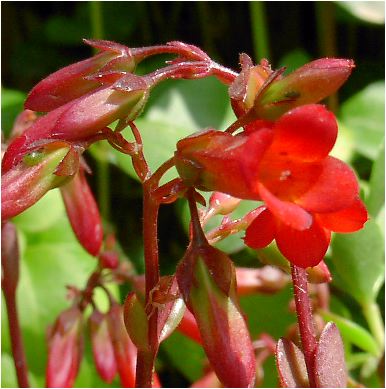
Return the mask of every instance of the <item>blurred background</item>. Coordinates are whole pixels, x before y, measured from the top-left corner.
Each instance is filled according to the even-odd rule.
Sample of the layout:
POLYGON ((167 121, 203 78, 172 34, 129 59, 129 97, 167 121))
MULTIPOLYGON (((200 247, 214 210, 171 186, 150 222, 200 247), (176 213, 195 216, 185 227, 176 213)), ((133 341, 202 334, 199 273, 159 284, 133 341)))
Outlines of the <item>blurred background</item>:
MULTIPOLYGON (((383 217, 384 176, 382 164, 384 131, 384 84, 385 38, 383 1, 324 2, 184 2, 135 2, 20 2, 3 1, 1 5, 2 25, 2 131, 7 135, 17 114, 21 111, 26 94, 38 81, 59 68, 90 56, 93 50, 82 43, 82 38, 95 38, 113 40, 131 47, 144 46, 179 40, 199 46, 218 62, 238 71, 238 55, 244 51, 256 62, 268 57, 274 69, 284 65, 290 71, 313 59, 326 56, 351 58, 355 60, 356 68, 349 80, 336 95, 326 102, 338 116, 341 131, 335 155, 354 166, 361 180, 363 194, 373 193, 372 183, 377 180, 377 196, 373 211, 374 217, 383 217), (374 165, 378 170, 374 179, 374 165)), ((26 246, 26 267, 24 272, 29 278, 20 289, 33 291, 37 288, 34 300, 35 311, 26 309, 24 326, 29 360, 36 353, 41 360, 31 362, 31 371, 37 385, 41 386, 44 379, 44 325, 52 321, 61 306, 66 306, 64 285, 71 281, 66 276, 81 284, 92 267, 84 253, 61 253, 53 262, 42 254, 55 257, 58 244, 69 244, 73 236, 62 226, 57 226, 63 212, 57 196, 51 195, 40 207, 16 220, 26 246), (54 286, 47 283, 46 277, 56 278, 59 272, 54 261, 64 273, 56 281, 50 301, 46 301, 44 289, 54 286), (28 325, 27 312, 31 321, 41 324, 28 325), (46 306, 46 310, 38 310, 43 301, 46 306), (51 300, 55 297, 61 300, 59 305, 51 300), (58 236, 69 241, 58 243, 58 236), (63 260, 71 269, 64 270, 63 260), (50 249, 49 242, 56 244, 50 249)), ((138 125, 143 130, 146 154, 153 169, 171 156, 178 139, 206 126, 224 129, 233 119, 225 88, 214 79, 195 81, 169 81, 156 88, 138 125)), ((141 186, 135 178, 130 160, 102 146, 94 147, 86 158, 94 172, 90 179, 108 229, 115 231, 125 256, 130 259, 139 272, 143 272, 141 233, 141 186)), ((158 368, 165 386, 184 386, 199 378, 203 368, 203 355, 196 345, 179 335, 173 335, 161 349, 158 368)), ((249 317, 253 335, 265 331, 276 337, 282 336, 295 317, 286 309, 292 292, 288 289, 274 296, 258 296, 241 302, 249 317)), ((188 220, 186 204, 178 201, 174 206, 162 207, 160 217, 160 240, 162 273, 173 274, 177 262, 183 255, 187 241, 186 231, 188 220)), ((356 322, 366 325, 366 319, 357 310, 359 300, 349 292, 350 286, 337 282, 336 287, 336 305, 356 322)), ((222 244, 221 248, 232 254, 237 264, 247 266, 259 266, 254 252, 244 249, 240 235, 222 244)), ((97 387, 105 384, 92 377, 94 371, 89 354, 83 364, 76 386, 97 387)), ((383 266, 377 259, 375 275, 364 288, 375 288, 374 297, 383 313, 384 293, 377 294, 383 283, 383 266)), ((2 328, 3 351, 2 366, 11 369, 6 324, 2 328)), ((167 57, 162 56, 144 62, 137 71, 146 72, 161 65, 167 57)), ((277 385, 272 359, 267 364, 264 387, 277 385)), ((373 370, 368 374, 354 373, 370 386, 383 385, 373 370)), ((380 244, 377 236, 378 251, 368 253, 383 261, 383 239, 380 244)), ((374 243, 366 236, 363 244, 367 249, 374 243)), ((334 255, 332 251, 330 267, 335 270, 334 255)), ((124 288, 116 292, 124 296, 126 292, 124 288)), ((12 378, 2 386, 12 386, 12 378)), ((353 279, 349 285, 356 285, 358 280, 353 279)))

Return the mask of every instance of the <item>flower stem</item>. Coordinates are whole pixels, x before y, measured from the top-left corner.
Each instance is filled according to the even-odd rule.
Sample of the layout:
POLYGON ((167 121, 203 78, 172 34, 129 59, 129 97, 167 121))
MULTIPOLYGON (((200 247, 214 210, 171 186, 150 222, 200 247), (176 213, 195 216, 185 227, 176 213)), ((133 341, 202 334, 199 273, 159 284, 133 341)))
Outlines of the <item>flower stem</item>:
MULTIPOLYGON (((158 252, 158 234, 157 230, 158 226, 158 216, 159 204, 153 199, 151 194, 153 187, 150 180, 146 180, 143 185, 144 194, 143 197, 143 232, 144 246, 145 268, 146 292, 146 305, 151 303, 150 298, 151 291, 155 288, 158 283, 160 278, 158 252)), ((154 306, 154 310, 148 321, 148 331, 149 349, 140 351, 137 356, 136 379, 136 387, 152 387, 152 380, 154 367, 154 363, 158 349, 158 333, 157 329, 158 319, 158 309, 154 306)))
MULTIPOLYGON (((379 307, 376 302, 367 303, 362 305, 362 310, 368 324, 371 332, 378 344, 380 350, 384 350, 384 342, 385 338, 384 333, 384 325, 379 307)), ((379 353, 382 354, 382 352, 379 353)))
POLYGON ((307 279, 307 275, 306 270, 295 265, 291 265, 291 272, 294 288, 295 303, 298 321, 300 336, 308 374, 310 387, 316 387, 314 373, 314 360, 317 343, 315 335, 314 324, 312 315, 311 306, 308 294, 307 279))
POLYGON ((24 388, 28 388, 29 384, 27 372, 28 371, 26 361, 20 326, 18 316, 16 304, 16 295, 15 291, 8 293, 4 293, 9 324, 10 337, 13 356, 16 371, 17 379, 19 387, 24 388))
POLYGON ((254 48, 255 60, 258 61, 262 58, 270 58, 269 50, 268 33, 266 19, 265 6, 264 2, 260 1, 251 1, 250 4, 250 10, 251 18, 252 36, 254 44, 254 48))

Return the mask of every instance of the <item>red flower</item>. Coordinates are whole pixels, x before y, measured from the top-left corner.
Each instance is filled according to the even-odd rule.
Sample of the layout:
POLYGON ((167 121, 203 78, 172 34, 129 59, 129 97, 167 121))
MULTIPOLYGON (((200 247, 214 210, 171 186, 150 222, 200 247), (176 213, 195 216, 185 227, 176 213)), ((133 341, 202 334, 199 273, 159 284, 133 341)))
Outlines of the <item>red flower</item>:
POLYGON ((263 200, 266 205, 248 228, 245 241, 252 248, 263 248, 275 238, 281 252, 293 263, 302 267, 315 266, 322 260, 330 242, 330 232, 352 232, 361 228, 367 219, 367 212, 358 196, 359 188, 355 174, 345 163, 328 155, 334 145, 337 134, 337 125, 334 115, 320 105, 306 105, 294 109, 281 116, 275 123, 259 122, 249 125, 246 133, 236 136, 212 130, 183 140, 177 144, 176 165, 181 176, 189 184, 205 190, 217 190, 239 198, 263 200))

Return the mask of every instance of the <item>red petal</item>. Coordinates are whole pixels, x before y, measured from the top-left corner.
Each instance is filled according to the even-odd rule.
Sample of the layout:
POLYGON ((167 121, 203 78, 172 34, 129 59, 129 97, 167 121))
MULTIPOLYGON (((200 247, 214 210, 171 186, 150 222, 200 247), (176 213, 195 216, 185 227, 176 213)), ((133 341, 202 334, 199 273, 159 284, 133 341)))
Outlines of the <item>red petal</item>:
POLYGON ((245 244, 252 248, 258 249, 266 246, 274 239, 275 231, 275 223, 273 217, 271 213, 265 206, 259 207, 261 211, 258 215, 253 221, 246 231, 246 235, 244 239, 245 244))
POLYGON ((310 227, 312 222, 312 216, 306 211, 301 207, 293 203, 287 201, 283 201, 274 196, 272 193, 261 184, 259 184, 259 192, 262 198, 273 215, 277 218, 283 223, 295 229, 300 230, 304 230, 310 227))
POLYGON ((351 205, 356 197, 358 196, 359 188, 356 176, 349 166, 337 159, 332 157, 328 157, 323 161, 320 174, 309 190, 299 197, 296 202, 308 211, 318 213, 325 213, 338 211, 351 205))
POLYGON ((328 248, 330 240, 330 232, 326 230, 316 222, 314 222, 309 229, 301 231, 291 228, 282 223, 278 224, 277 229, 276 240, 278 247, 281 252, 289 261, 298 266, 305 268, 317 265, 323 258, 328 248))
POLYGON ((318 214, 318 219, 323 226, 328 229, 332 231, 343 233, 348 232, 353 232, 359 230, 363 228, 364 224, 368 219, 368 214, 366 209, 364 205, 358 197, 351 206, 340 211, 332 213, 328 213, 318 214))
POLYGON ((273 142, 271 146, 272 151, 281 155, 288 154, 292 157, 305 161, 317 161, 326 157, 333 147, 336 140, 338 128, 334 114, 328 111, 323 105, 307 105, 296 108, 283 115, 276 123, 274 127, 275 134, 273 142))

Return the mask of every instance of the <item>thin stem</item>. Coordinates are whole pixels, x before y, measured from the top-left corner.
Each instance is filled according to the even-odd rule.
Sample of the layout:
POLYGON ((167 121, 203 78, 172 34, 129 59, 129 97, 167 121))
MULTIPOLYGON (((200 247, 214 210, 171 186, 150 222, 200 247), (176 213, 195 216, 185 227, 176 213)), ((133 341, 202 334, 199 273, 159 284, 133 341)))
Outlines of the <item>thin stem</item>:
POLYGON ((133 166, 136 172, 142 183, 143 183, 150 178, 151 174, 150 170, 143 153, 143 143, 141 135, 139 131, 134 122, 130 122, 129 124, 137 144, 137 152, 132 155, 133 166))
POLYGON ((103 31, 102 5, 102 1, 93 1, 89 3, 90 9, 91 23, 92 37, 95 39, 102 39, 104 34, 103 31))
POLYGON ((10 335, 12 351, 14 360, 18 384, 22 388, 29 388, 28 372, 21 332, 18 316, 16 304, 16 294, 14 290, 13 292, 9 293, 4 293, 8 318, 10 335))
MULTIPOLYGON (((110 195, 111 197, 110 188, 110 172, 108 160, 109 149, 106 142, 100 142, 97 146, 99 153, 99 157, 96 161, 97 169, 96 168, 98 201, 101 215, 104 220, 108 220, 110 217, 110 195)), ((94 39, 102 39, 104 34, 103 31, 103 21, 102 2, 98 1, 93 1, 89 2, 90 10, 91 34, 94 39)))
MULTIPOLYGON (((151 303, 150 299, 151 291, 155 288, 158 283, 160 278, 159 267, 158 240, 158 217, 159 203, 154 201, 151 193, 153 189, 150 180, 144 182, 143 187, 144 192, 143 199, 143 231, 144 247, 146 291, 146 305, 151 303)), ((137 354, 136 381, 136 387, 152 387, 152 381, 155 357, 158 351, 158 331, 157 327, 158 321, 158 310, 155 306, 153 313, 148 320, 148 338, 150 346, 148 350, 143 350, 137 354)))
POLYGON ((380 350, 384 350, 384 342, 385 338, 384 333, 384 324, 382 319, 382 315, 379 308, 378 304, 376 302, 367 303, 362 305, 362 310, 368 324, 371 332, 378 344, 380 348, 380 350))
MULTIPOLYGON (((337 52, 336 47, 336 34, 335 10, 335 6, 332 2, 326 1, 324 2, 315 2, 316 11, 317 33, 318 33, 319 49, 322 56, 329 57, 335 57, 337 52)), ((328 97, 328 106, 332 111, 337 112, 338 106, 338 97, 336 93, 328 97)))
POLYGON ((311 308, 310 300, 308 295, 307 278, 306 270, 295 265, 291 265, 291 272, 294 288, 294 293, 297 316, 301 341, 308 374, 310 387, 316 387, 314 373, 314 360, 317 343, 315 335, 314 325, 311 308))
POLYGON ((268 33, 266 18, 265 6, 264 2, 260 1, 251 1, 250 4, 251 24, 252 30, 252 36, 254 44, 254 48, 255 58, 257 62, 262 58, 269 58, 270 56, 269 50, 268 33))
POLYGON ((172 157, 161 165, 152 175, 150 179, 152 183, 152 185, 158 185, 160 180, 165 173, 175 165, 174 157, 172 157))
POLYGON ((208 243, 202 228, 199 217, 195 199, 194 197, 194 193, 195 193, 194 189, 190 189, 187 194, 189 205, 191 217, 192 229, 193 234, 192 241, 197 247, 205 245, 209 244, 208 243))

